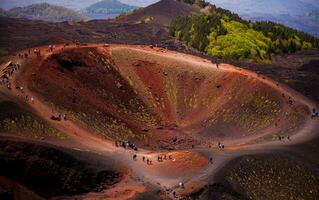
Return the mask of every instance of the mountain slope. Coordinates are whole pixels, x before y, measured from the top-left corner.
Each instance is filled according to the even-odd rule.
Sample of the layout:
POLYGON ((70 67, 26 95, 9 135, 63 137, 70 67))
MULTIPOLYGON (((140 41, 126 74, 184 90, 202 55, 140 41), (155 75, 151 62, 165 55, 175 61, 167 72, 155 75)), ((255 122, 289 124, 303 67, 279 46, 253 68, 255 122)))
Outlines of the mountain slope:
POLYGON ((168 26, 173 19, 180 17, 185 16, 193 12, 199 12, 199 10, 198 9, 187 4, 178 2, 173 0, 162 0, 145 8, 140 9, 131 14, 128 15, 118 20, 120 22, 140 23, 144 21, 149 21, 153 23, 160 24, 167 26, 168 26))
POLYGON ((52 5, 45 3, 41 3, 43 4, 34 4, 29 6, 23 7, 13 8, 6 12, 6 16, 13 18, 22 18, 34 20, 39 20, 56 22, 67 21, 78 21, 83 20, 86 18, 85 17, 78 13, 72 10, 63 7, 52 5))

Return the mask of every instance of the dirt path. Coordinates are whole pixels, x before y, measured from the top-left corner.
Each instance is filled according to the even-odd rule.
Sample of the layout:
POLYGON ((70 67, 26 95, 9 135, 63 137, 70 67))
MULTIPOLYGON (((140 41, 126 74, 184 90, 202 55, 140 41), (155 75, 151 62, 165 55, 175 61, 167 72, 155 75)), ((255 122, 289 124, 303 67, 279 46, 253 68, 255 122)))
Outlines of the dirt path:
MULTIPOLYGON (((183 151, 170 152, 170 154, 176 153, 177 160, 173 161, 169 160, 162 163, 157 163, 157 157, 161 152, 153 152, 141 149, 137 154, 137 161, 133 161, 132 157, 135 152, 121 148, 115 147, 112 142, 101 138, 84 127, 82 127, 69 120, 55 121, 50 119, 53 113, 57 113, 52 106, 31 92, 27 87, 28 78, 32 76, 32 68, 42 63, 51 53, 46 52, 47 47, 39 47, 40 51, 45 52, 40 59, 34 56, 28 59, 18 59, 12 56, 11 61, 21 63, 22 68, 18 74, 14 74, 11 78, 12 88, 19 86, 24 86, 24 94, 15 89, 9 92, 5 88, 1 88, 1 92, 4 92, 21 99, 22 95, 27 95, 35 100, 27 102, 37 115, 44 119, 55 128, 67 134, 70 141, 70 146, 66 143, 60 144, 57 142, 43 141, 66 147, 74 148, 80 151, 87 151, 94 152, 101 155, 106 155, 110 156, 119 162, 132 169, 134 176, 140 178, 143 184, 148 183, 162 189, 171 188, 176 189, 180 181, 185 182, 187 187, 199 187, 203 183, 229 161, 237 156, 271 150, 275 148, 283 148, 284 146, 303 142, 314 137, 315 130, 319 129, 318 120, 307 119, 307 122, 303 129, 293 136, 291 141, 284 143, 280 141, 271 141, 260 144, 246 145, 247 141, 254 139, 254 137, 241 139, 234 141, 222 141, 228 145, 225 150, 221 151, 216 148, 206 149, 193 149, 187 152, 183 151), (201 160, 203 156, 203 162, 193 166, 195 170, 191 169, 182 169, 181 167, 188 160, 197 159, 201 160), (152 160, 154 165, 148 165, 141 160, 143 156, 152 160), (164 168, 168 168, 174 171, 181 171, 181 173, 171 174, 167 171, 163 171, 164 168), (207 161, 210 157, 214 157, 214 163, 210 165, 207 161), (196 183, 196 186, 191 186, 196 183)), ((128 46, 132 48, 153 53, 158 56, 165 56, 174 59, 179 59, 185 62, 191 62, 194 66, 214 68, 217 70, 222 70, 234 72, 252 77, 285 94, 289 94, 294 100, 306 105, 311 109, 317 107, 314 103, 296 92, 282 85, 277 84, 267 78, 260 77, 255 73, 228 65, 220 64, 219 69, 208 61, 197 57, 182 54, 158 49, 151 49, 147 47, 137 46, 128 46)), ((62 45, 57 45, 55 53, 61 51, 62 45)), ((145 191, 140 187, 136 187, 137 193, 145 191)), ((86 47, 97 47, 102 45, 91 44, 86 47)), ((123 47, 123 45, 115 45, 111 48, 123 47)), ((77 48, 74 45, 66 48, 77 48)), ((132 197, 131 193, 126 196, 132 197)), ((176 191, 183 193, 180 189, 176 191)))

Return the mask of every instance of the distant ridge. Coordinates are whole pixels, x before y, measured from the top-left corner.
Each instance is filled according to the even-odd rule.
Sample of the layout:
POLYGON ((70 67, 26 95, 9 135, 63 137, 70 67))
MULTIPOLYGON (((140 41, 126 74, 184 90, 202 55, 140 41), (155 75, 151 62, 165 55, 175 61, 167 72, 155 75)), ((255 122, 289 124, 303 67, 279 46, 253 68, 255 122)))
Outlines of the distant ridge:
POLYGON ((102 0, 86 8, 84 12, 87 14, 119 14, 124 12, 128 12, 136 8, 135 6, 125 5, 127 4, 122 3, 117 0, 102 0))
POLYGON ((3 10, 0 11, 1 15, 4 16, 12 18, 21 18, 33 20, 40 20, 53 22, 72 21, 80 21, 85 19, 85 17, 79 13, 74 11, 70 9, 59 6, 52 5, 47 3, 43 3, 39 4, 34 4, 29 6, 23 7, 19 7, 11 9, 7 11, 3 10))
POLYGON ((48 3, 52 5, 62 6, 63 7, 78 11, 82 10, 87 7, 99 1, 100 0, 53 0, 55 1, 49 0, 0 0, 0 7, 3 9, 7 10, 18 7, 23 7, 28 6, 33 4, 48 3))

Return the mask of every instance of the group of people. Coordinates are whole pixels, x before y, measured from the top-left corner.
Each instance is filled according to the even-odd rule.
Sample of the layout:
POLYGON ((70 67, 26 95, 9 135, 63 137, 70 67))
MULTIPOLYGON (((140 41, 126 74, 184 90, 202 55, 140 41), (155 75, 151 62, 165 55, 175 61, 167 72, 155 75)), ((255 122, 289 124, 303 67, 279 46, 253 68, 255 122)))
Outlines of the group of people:
POLYGON ((220 142, 218 142, 218 148, 220 149, 224 149, 226 147, 220 142))
POLYGON ((286 138, 289 142, 291 139, 291 137, 289 135, 285 137, 286 136, 283 136, 279 135, 278 138, 279 141, 284 141, 285 139, 286 138))
POLYGON ((58 121, 63 121, 61 120, 67 121, 66 113, 65 115, 64 113, 62 117, 62 114, 55 114, 51 116, 51 120, 58 121))
POLYGON ((146 161, 147 165, 152 165, 152 160, 148 158, 147 159, 144 155, 142 158, 143 163, 144 162, 146 161))
POLYGON ((158 159, 157 157, 158 162, 163 162, 165 160, 172 160, 172 158, 173 160, 172 155, 168 155, 168 157, 165 153, 164 155, 158 155, 158 159))
POLYGON ((41 50, 39 49, 34 49, 33 53, 34 51, 34 53, 37 57, 41 57, 41 50))
POLYGON ((49 45, 49 47, 47 51, 49 52, 53 52, 55 50, 56 46, 54 45, 49 45))
MULTIPOLYGON (((173 159, 172 155, 168 155, 164 154, 165 155, 158 155, 157 160, 159 162, 164 162, 164 160, 173 160, 173 159)), ((142 161, 147 163, 147 165, 152 165, 153 163, 153 161, 151 159, 144 156, 142 156, 142 161)), ((136 161, 137 161, 137 154, 134 154, 133 156, 133 160, 136 161)))
POLYGON ((19 59, 27 59, 29 57, 29 53, 25 52, 27 53, 19 53, 18 56, 19 59))
POLYGON ((121 141, 115 141, 115 146, 118 147, 122 147, 126 149, 131 149, 135 151, 139 151, 138 150, 137 146, 132 142, 130 141, 123 141, 119 140, 121 141))
MULTIPOLYGON (((142 158, 142 161, 147 163, 147 165, 152 165, 152 160, 148 158, 147 159, 144 155, 142 158)), ((134 154, 133 156, 133 160, 136 161, 137 161, 137 154, 134 154)))

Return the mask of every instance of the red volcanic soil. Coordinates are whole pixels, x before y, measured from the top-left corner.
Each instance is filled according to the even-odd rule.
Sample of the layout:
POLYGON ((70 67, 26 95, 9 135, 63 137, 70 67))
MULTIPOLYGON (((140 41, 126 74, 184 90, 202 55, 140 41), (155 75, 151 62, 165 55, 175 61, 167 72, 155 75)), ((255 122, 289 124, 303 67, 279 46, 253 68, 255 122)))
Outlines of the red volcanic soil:
POLYGON ((108 138, 117 139, 131 139, 135 137, 139 139, 143 139, 144 135, 142 130, 157 122, 156 115, 149 111, 144 103, 129 84, 117 71, 112 62, 108 57, 108 53, 107 49, 85 48, 71 49, 59 54, 54 54, 43 62, 38 68, 32 72, 36 74, 30 78, 30 89, 39 94, 47 101, 51 101, 56 106, 71 119, 80 121, 91 127, 95 131, 108 138))
POLYGON ((207 165, 208 163, 207 159, 199 154, 191 151, 176 151, 174 152, 165 152, 152 156, 152 160, 158 160, 157 159, 156 155, 162 156, 162 158, 165 154, 168 158, 162 162, 158 162, 156 161, 156 164, 151 169, 155 175, 158 175, 172 177, 177 177, 185 174, 192 173, 198 171, 207 165), (168 159, 169 157, 170 155, 173 159, 168 159))
POLYGON ((304 126, 306 122, 305 116, 309 116, 309 108, 284 89, 263 77, 226 65, 222 65, 218 68, 206 60, 156 48, 149 48, 137 46, 126 46, 112 45, 107 47, 95 45, 91 45, 83 47, 69 47, 62 51, 57 51, 40 60, 30 61, 26 74, 28 86, 31 91, 59 111, 66 114, 69 119, 78 123, 105 138, 115 140, 120 139, 131 140, 144 147, 149 146, 153 148, 185 148, 194 145, 208 145, 222 141, 226 143, 244 143, 248 141, 269 140, 276 135, 294 134, 304 126))

